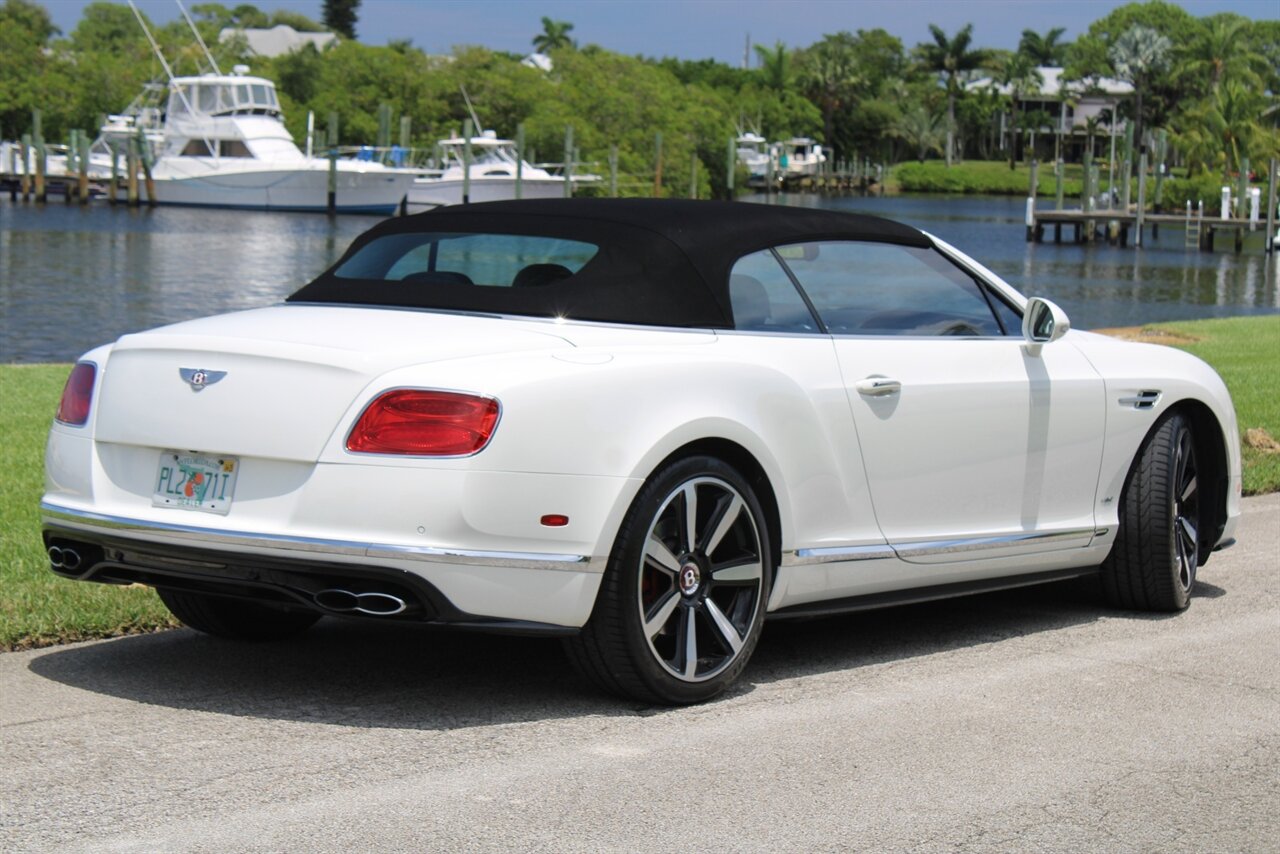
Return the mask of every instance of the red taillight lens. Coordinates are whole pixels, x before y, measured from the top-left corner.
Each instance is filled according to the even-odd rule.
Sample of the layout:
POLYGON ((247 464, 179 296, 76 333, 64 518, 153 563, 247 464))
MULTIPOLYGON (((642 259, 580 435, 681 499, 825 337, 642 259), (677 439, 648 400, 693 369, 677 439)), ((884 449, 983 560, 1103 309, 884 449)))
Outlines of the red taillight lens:
POLYGON ((499 414, 499 403, 491 398, 453 392, 405 389, 385 392, 368 406, 349 435, 346 445, 348 450, 355 452, 433 456, 452 456, 473 454, 483 449, 492 436, 499 414))
POLYGON ((88 422, 96 371, 93 363, 81 362, 75 365, 66 382, 56 416, 58 422, 73 426, 81 426, 88 422))

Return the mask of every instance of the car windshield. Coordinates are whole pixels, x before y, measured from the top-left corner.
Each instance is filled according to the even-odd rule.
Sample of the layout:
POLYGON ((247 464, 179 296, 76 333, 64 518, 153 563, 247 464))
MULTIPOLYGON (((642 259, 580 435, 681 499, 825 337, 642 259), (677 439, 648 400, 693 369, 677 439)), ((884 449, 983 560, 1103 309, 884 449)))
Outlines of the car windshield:
POLYGON ((599 250, 595 244, 560 238, 528 235, 483 233, 401 233, 382 236, 369 242, 341 263, 332 273, 337 279, 394 282, 416 287, 435 287, 453 285, 471 285, 508 288, 545 287, 569 279, 594 258, 599 250))

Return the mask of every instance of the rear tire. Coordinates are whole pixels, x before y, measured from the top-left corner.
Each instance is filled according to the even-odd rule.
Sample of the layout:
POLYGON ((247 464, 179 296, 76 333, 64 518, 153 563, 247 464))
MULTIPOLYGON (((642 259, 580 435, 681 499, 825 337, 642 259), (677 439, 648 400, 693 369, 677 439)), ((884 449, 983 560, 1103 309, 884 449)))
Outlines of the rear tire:
POLYGON ((749 483, 739 472, 719 459, 702 455, 673 462, 656 472, 638 493, 622 524, 603 577, 591 618, 578 636, 566 639, 565 646, 573 665, 587 678, 606 691, 646 703, 679 705, 705 701, 725 691, 742 673, 760 637, 773 568, 769 534, 762 509, 749 483))
POLYGON ((1102 579, 1105 596, 1112 605, 1128 609, 1154 611, 1181 611, 1188 607, 1199 561, 1200 540, 1198 533, 1202 526, 1198 469, 1191 421, 1176 411, 1160 422, 1145 442, 1133 466, 1123 493, 1116 542, 1103 566, 1102 579))
POLYGON ((226 639, 260 641, 280 640, 294 636, 306 630, 320 618, 320 614, 303 611, 277 609, 248 601, 158 587, 157 593, 170 612, 186 626, 207 634, 226 639))

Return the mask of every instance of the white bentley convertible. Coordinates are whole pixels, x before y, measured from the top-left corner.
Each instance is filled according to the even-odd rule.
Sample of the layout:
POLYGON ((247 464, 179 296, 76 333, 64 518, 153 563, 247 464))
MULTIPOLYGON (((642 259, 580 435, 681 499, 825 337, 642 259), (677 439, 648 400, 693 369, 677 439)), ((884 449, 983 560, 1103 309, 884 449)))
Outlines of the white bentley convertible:
POLYGON ((715 696, 742 674, 766 620, 823 614, 1101 573, 1107 597, 1119 607, 1173 611, 1186 608, 1199 566, 1230 539, 1239 514, 1240 458, 1233 403, 1215 371, 1183 352, 1074 331, 1052 302, 1025 298, 969 257, 912 227, 868 217, 747 204, 637 200, 549 200, 472 205, 386 221, 359 237, 336 265, 278 306, 186 322, 122 338, 86 354, 71 372, 49 440, 43 534, 54 572, 86 581, 152 584, 175 615, 193 628, 232 639, 273 639, 298 633, 324 614, 561 636, 579 669, 605 689, 649 702, 688 703, 715 696))

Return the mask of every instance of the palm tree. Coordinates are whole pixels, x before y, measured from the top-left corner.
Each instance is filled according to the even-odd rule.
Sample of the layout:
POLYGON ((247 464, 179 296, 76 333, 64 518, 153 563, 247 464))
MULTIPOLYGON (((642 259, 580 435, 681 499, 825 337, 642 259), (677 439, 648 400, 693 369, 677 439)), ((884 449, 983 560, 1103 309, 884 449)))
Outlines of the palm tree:
POLYGON ((1201 32, 1187 45, 1180 50, 1178 77, 1183 80, 1196 81, 1208 78, 1210 91, 1217 89, 1224 79, 1231 78, 1260 89, 1263 81, 1255 69, 1263 66, 1267 60, 1251 49, 1248 39, 1250 21, 1246 18, 1229 15, 1220 15, 1209 19, 1201 32))
POLYGON ((1023 29, 1017 52, 1027 56, 1038 66, 1062 67, 1070 43, 1058 41, 1065 32, 1064 27, 1054 27, 1042 35, 1030 29, 1023 29))
POLYGON ((917 102, 908 108, 894 121, 890 134, 896 138, 901 139, 914 149, 920 162, 923 163, 927 154, 931 151, 941 151, 946 138, 942 128, 942 117, 928 108, 925 104, 917 102))
POLYGON ((1013 137, 1009 155, 1009 169, 1014 170, 1017 157, 1017 133, 1020 103, 1024 96, 1032 92, 1038 92, 1044 81, 1034 61, 1028 54, 1014 53, 1007 57, 999 73, 999 82, 1008 88, 1011 102, 1011 133, 1013 137))
POLYGON ((1280 145, 1280 134, 1264 125, 1264 117, 1269 105, 1267 96, 1238 81, 1228 79, 1203 100, 1185 112, 1178 123, 1183 128, 1173 136, 1175 143, 1191 164, 1209 168, 1211 164, 1220 166, 1224 180, 1242 168, 1243 158, 1252 155, 1263 157, 1275 156, 1280 145))
POLYGON ((1143 98, 1154 77, 1168 69, 1172 46, 1170 40, 1153 29, 1140 25, 1133 25, 1120 36, 1108 51, 1108 55, 1119 79, 1127 81, 1133 85, 1135 93, 1135 113, 1136 125, 1134 138, 1140 146, 1143 136, 1143 98))
POLYGON ((948 97, 947 120, 946 165, 951 166, 955 144, 955 103, 960 90, 960 77, 963 73, 979 69, 991 59, 991 51, 983 49, 969 49, 972 39, 973 24, 966 24, 950 40, 938 26, 930 24, 929 28, 935 44, 924 43, 918 46, 918 51, 923 64, 928 70, 944 75, 948 97))
POLYGON ((807 94, 822 109, 824 124, 824 142, 828 145, 834 144, 834 118, 837 112, 853 98, 857 87, 864 81, 857 68, 857 59, 849 46, 829 36, 800 55, 799 79, 807 94))
POLYGON ((532 43, 536 52, 546 54, 556 50, 576 47, 576 43, 567 34, 575 28, 571 22, 557 21, 545 16, 540 19, 544 30, 532 39, 532 43))
POLYGON ((777 92, 782 92, 789 88, 793 77, 790 60, 790 53, 781 41, 777 41, 773 48, 757 44, 753 46, 759 61, 759 71, 767 87, 777 92))

